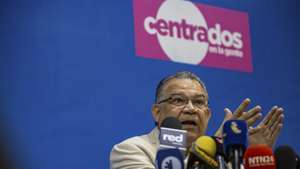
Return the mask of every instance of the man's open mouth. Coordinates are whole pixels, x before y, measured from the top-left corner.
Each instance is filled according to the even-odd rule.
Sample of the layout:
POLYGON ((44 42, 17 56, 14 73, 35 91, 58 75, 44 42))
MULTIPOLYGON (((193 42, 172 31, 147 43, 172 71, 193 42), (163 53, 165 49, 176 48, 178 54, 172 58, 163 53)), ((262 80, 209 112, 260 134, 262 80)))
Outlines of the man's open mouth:
POLYGON ((196 126, 197 125, 195 121, 191 120, 185 120, 180 123, 183 125, 192 125, 196 126))

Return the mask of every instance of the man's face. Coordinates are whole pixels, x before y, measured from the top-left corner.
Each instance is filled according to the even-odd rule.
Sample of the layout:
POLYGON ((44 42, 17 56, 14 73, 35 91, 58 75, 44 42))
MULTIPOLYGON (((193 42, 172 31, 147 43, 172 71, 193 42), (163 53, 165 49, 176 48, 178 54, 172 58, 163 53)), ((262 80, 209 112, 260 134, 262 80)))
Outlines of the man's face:
POLYGON ((187 130, 187 138, 188 146, 200 136, 205 134, 206 129, 211 115, 211 113, 207 105, 207 94, 201 85, 197 81, 189 79, 172 79, 164 85, 162 89, 161 96, 158 100, 157 104, 154 104, 152 110, 153 116, 159 127, 164 119, 171 116, 177 118, 182 124, 184 130, 187 130), (185 100, 185 102, 182 101, 185 100))

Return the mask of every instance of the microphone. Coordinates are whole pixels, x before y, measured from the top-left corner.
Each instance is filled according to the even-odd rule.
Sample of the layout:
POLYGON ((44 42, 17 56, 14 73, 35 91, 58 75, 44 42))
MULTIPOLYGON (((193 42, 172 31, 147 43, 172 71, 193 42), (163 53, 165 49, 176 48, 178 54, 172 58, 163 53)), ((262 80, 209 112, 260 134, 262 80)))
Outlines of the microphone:
POLYGON ((295 153, 296 157, 296 169, 300 169, 300 159, 299 155, 295 153))
POLYGON ((201 136, 193 143, 190 149, 189 154, 187 169, 215 169, 218 167, 218 163, 217 162, 214 158, 216 153, 216 144, 214 140, 211 137, 207 136, 201 136))
POLYGON ((156 164, 156 169, 184 169, 183 157, 181 153, 178 149, 166 148, 168 149, 162 149, 158 150, 156 157, 156 161, 155 166, 156 164))
POLYGON ((256 145, 248 147, 244 155, 244 168, 247 169, 276 169, 275 160, 272 149, 270 147, 260 144, 262 145, 256 145))
POLYGON ((160 127, 160 133, 159 138, 160 144, 160 148, 176 148, 180 150, 184 153, 186 150, 186 136, 187 132, 186 130, 182 130, 182 125, 179 120, 178 120, 174 117, 168 117, 164 119, 160 127))
POLYGON ((156 158, 155 163, 156 169, 184 169, 184 161, 182 152, 180 150, 184 151, 186 150, 185 145, 186 147, 186 131, 184 130, 180 130, 182 129, 182 125, 181 124, 176 118, 172 117, 168 117, 163 120, 163 121, 160 127, 160 131, 159 138, 160 144, 159 149, 156 155, 156 158))
POLYGON ((290 147, 286 145, 282 145, 282 146, 277 147, 275 151, 275 156, 277 169, 298 169, 299 167, 299 163, 297 166, 297 156, 291 147, 290 147))
POLYGON ((219 167, 217 168, 222 169, 226 169, 226 165, 225 163, 226 159, 224 158, 226 158, 225 153, 223 147, 222 139, 218 137, 214 136, 211 137, 214 139, 214 140, 216 144, 216 157, 218 164, 219 167))
POLYGON ((224 147, 226 156, 227 156, 230 166, 231 164, 232 169, 240 169, 243 157, 244 152, 247 146, 247 131, 248 133, 246 121, 242 120, 229 120, 224 123, 223 130, 224 147))

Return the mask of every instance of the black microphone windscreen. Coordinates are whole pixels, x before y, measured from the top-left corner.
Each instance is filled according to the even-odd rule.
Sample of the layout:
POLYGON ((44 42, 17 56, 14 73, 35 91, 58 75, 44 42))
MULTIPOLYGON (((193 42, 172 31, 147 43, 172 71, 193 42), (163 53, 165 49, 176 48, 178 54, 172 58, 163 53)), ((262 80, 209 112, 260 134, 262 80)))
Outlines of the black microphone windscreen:
POLYGON ((214 139, 214 140, 216 144, 216 154, 218 155, 225 156, 225 154, 223 146, 222 139, 218 137, 214 136, 211 137, 214 139))
POLYGON ((295 153, 292 148, 286 145, 282 145, 284 146, 279 146, 275 151, 275 158, 277 169, 296 169, 297 162, 296 161, 296 157, 295 153))
POLYGON ((295 152, 296 158, 296 169, 300 169, 300 158, 298 154, 296 153, 295 152))
POLYGON ((160 128, 161 127, 170 128, 174 129, 178 129, 180 130, 182 129, 182 125, 179 120, 178 120, 174 117, 168 117, 166 118, 162 121, 160 128))

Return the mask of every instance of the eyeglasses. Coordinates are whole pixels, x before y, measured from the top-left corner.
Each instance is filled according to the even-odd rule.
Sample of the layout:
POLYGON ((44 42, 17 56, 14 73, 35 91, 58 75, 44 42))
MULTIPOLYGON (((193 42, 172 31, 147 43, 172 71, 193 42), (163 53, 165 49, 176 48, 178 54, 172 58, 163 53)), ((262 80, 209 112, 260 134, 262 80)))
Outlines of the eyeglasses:
POLYGON ((203 97, 201 97, 190 99, 187 97, 182 95, 174 95, 172 96, 171 96, 158 102, 158 104, 160 104, 164 102, 167 102, 172 105, 180 107, 185 106, 189 103, 189 100, 191 100, 191 101, 193 105, 194 106, 198 108, 203 108, 208 106, 207 100, 203 97))

